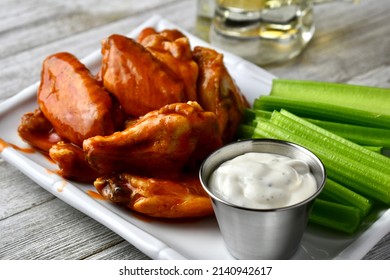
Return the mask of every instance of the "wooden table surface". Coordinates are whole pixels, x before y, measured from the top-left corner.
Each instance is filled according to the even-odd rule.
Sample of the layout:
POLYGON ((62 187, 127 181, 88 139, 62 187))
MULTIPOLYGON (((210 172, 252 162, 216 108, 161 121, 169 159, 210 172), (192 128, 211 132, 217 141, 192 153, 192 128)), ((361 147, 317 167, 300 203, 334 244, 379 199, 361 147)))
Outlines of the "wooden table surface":
MULTIPOLYGON (((159 14, 190 32, 195 32, 196 0, 148 0, 144 1, 124 0, 101 1, 95 0, 76 1, 50 0, 1 0, 0 8, 0 103, 40 79, 41 64, 44 58, 50 54, 62 51, 68 51, 81 58, 100 47, 101 39, 113 33, 126 33, 155 14, 159 14)), ((18 170, 0 158, 0 259, 148 259, 145 255, 119 236, 94 220, 64 203, 29 179, 18 170)), ((325 4, 316 6, 314 11, 315 15, 316 33, 312 41, 302 55, 291 61, 282 65, 262 67, 276 76, 295 79, 305 79, 351 83, 384 87, 390 87, 390 0, 362 0, 359 5, 340 3, 325 4)), ((368 252, 364 259, 390 259, 390 233, 368 252)))

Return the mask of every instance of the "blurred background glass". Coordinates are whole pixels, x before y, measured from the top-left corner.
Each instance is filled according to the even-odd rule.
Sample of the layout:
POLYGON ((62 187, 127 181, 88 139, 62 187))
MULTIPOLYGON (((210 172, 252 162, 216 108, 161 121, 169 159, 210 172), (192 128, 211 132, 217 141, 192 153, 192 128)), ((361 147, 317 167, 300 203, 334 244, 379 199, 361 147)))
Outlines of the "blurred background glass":
POLYGON ((260 65, 264 65, 286 61, 300 54, 314 35, 315 29, 313 18, 313 4, 317 4, 329 2, 358 2, 354 0, 245 0, 198 0, 196 30, 198 36, 216 46, 238 55, 248 60, 260 65))

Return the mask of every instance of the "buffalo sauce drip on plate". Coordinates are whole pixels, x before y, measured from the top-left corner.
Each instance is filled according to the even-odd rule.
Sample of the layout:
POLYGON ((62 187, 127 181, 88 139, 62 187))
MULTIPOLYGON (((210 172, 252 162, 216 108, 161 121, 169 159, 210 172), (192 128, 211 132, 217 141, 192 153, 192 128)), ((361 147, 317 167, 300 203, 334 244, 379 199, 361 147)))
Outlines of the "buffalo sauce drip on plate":
POLYGON ((14 148, 16 150, 26 153, 34 153, 35 151, 35 149, 33 148, 22 148, 14 144, 6 142, 6 141, 0 138, 0 152, 2 152, 5 148, 10 147, 14 148))

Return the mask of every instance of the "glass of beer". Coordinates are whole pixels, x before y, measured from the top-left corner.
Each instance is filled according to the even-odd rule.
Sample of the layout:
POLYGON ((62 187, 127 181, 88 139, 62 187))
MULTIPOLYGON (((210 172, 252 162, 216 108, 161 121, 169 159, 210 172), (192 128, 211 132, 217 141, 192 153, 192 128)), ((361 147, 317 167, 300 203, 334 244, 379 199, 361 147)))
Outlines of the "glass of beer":
POLYGON ((313 18, 312 0, 217 0, 214 17, 210 29, 210 41, 213 45, 224 49, 240 56, 259 65, 263 65, 285 61, 298 55, 312 38, 315 30, 313 18))

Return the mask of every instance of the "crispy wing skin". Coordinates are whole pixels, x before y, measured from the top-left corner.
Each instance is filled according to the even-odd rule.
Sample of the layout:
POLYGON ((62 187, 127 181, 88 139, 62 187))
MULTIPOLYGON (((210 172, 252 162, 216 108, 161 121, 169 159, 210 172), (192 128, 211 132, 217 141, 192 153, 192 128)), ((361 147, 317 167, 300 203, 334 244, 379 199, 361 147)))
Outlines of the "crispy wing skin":
POLYGON ((165 105, 178 102, 182 102, 185 100, 183 84, 168 67, 156 58, 144 47, 132 39, 119 35, 114 34, 102 42, 102 66, 99 75, 106 89, 116 97, 121 105, 124 112, 128 115, 137 117, 160 108, 165 105))
POLYGON ((199 70, 197 64, 193 59, 191 47, 188 38, 178 30, 171 30, 167 29, 159 32, 152 28, 146 28, 141 33, 137 39, 137 41, 145 47, 159 60, 169 67, 184 84, 185 100, 188 101, 197 101, 196 86, 199 70))
POLYGON ((75 57, 68 53, 57 53, 46 58, 44 62, 41 77, 41 83, 38 92, 38 104, 45 117, 47 118, 61 138, 65 139, 77 145, 81 146, 84 139, 97 135, 106 135, 115 132, 115 124, 111 115, 111 111, 115 111, 112 105, 112 101, 108 93, 102 86, 91 74, 87 68, 75 57))
POLYGON ((125 206, 139 213, 154 217, 165 218, 179 218, 198 217, 212 215, 213 211, 210 199, 203 190, 196 174, 188 175, 177 180, 167 179, 147 178, 127 173, 123 173, 112 176, 98 178, 94 184, 97 190, 102 196, 111 201, 125 206))
POLYGON ((176 29, 165 29, 159 32, 158 32, 152 27, 148 27, 144 29, 143 29, 138 36, 137 41, 140 42, 141 42, 146 38, 151 35, 155 35, 158 34, 162 36, 168 40, 169 41, 173 42, 178 39, 185 37, 185 36, 183 33, 176 29))
POLYGON ((194 58, 199 66, 198 93, 198 103, 207 111, 215 112, 218 119, 220 130, 224 143, 229 143, 234 139, 238 126, 241 122, 244 110, 250 105, 242 94, 227 70, 223 62, 223 55, 212 49, 198 46, 194 50, 194 58))
POLYGON ((46 153, 48 153, 50 149, 53 145, 61 140, 60 136, 53 130, 53 127, 40 110, 37 109, 33 112, 25 113, 22 117, 20 125, 18 127, 18 132, 21 138, 32 146, 46 153))
POLYGON ((121 204, 139 213, 154 217, 177 218, 206 216, 213 213, 210 197, 204 192, 198 177, 198 169, 202 161, 213 151, 233 140, 245 108, 249 106, 224 65, 222 55, 211 49, 197 46, 192 52, 188 39, 179 30, 165 30, 158 32, 152 28, 146 28, 136 40, 119 35, 112 35, 102 42, 102 67, 95 78, 76 57, 68 53, 58 53, 44 59, 38 96, 39 109, 24 115, 18 129, 20 136, 33 146, 49 154, 59 167, 59 175, 67 179, 83 182, 93 182, 99 194, 113 202, 121 204))
POLYGON ((146 175, 164 177, 166 173, 179 172, 198 165, 207 155, 222 145, 222 141, 218 132, 218 125, 214 113, 204 111, 195 101, 186 103, 180 103, 170 104, 158 110, 149 113, 129 125, 126 129, 107 136, 97 136, 85 140, 83 147, 88 161, 92 167, 104 173, 129 171, 146 175))
POLYGON ((50 148, 49 153, 50 157, 58 164, 59 168, 58 174, 64 178, 72 180, 79 182, 91 183, 102 174, 91 168, 85 159, 84 153, 81 148, 70 143, 66 143, 61 141, 54 145, 50 148))

